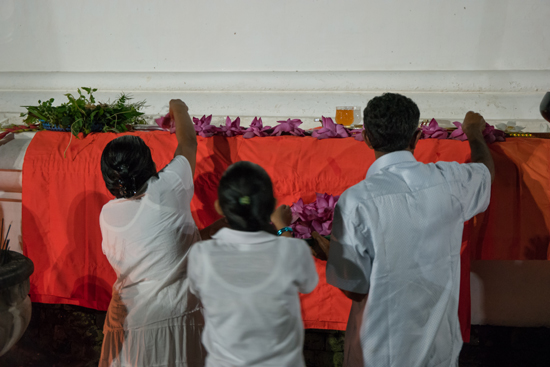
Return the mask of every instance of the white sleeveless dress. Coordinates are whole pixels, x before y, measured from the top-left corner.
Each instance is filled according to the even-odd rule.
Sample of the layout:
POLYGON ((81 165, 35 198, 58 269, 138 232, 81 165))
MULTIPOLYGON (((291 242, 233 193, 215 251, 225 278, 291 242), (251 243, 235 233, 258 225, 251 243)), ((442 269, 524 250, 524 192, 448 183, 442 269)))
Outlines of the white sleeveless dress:
POLYGON ((116 273, 117 279, 113 286, 113 294, 107 313, 104 329, 104 338, 99 367, 153 366, 199 367, 204 365, 205 353, 201 343, 201 335, 204 323, 200 301, 189 292, 187 273, 187 255, 191 245, 201 239, 190 211, 190 202, 193 196, 193 177, 190 165, 185 157, 177 155, 159 174, 159 178, 154 177, 149 180, 146 193, 137 199, 114 199, 104 206, 100 215, 100 223, 103 239, 103 251, 116 273))

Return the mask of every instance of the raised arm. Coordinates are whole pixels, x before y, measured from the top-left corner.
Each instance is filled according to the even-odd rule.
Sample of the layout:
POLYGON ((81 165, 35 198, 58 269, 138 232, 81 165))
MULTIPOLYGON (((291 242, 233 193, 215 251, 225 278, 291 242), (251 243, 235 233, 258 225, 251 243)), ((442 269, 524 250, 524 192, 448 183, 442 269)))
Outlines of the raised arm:
POLYGON ((483 117, 478 113, 470 111, 465 116, 462 128, 468 139, 470 145, 472 162, 485 164, 489 170, 491 175, 491 182, 494 182, 495 171, 494 162, 486 142, 485 141, 482 133, 485 128, 486 123, 483 117))
POLYGON ((186 104, 179 99, 174 99, 170 101, 170 116, 175 122, 176 132, 176 136, 178 143, 174 156, 181 155, 185 157, 189 162, 194 175, 196 163, 197 142, 196 135, 193 123, 188 113, 188 108, 186 104))

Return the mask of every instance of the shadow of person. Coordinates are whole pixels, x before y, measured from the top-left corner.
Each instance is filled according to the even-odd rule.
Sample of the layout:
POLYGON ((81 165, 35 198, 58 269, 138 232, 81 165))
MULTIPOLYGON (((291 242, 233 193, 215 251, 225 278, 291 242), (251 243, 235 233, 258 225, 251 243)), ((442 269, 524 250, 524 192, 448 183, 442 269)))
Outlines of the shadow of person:
POLYGON ((494 144, 490 146, 491 151, 495 164, 495 181, 492 188, 491 197, 491 202, 487 211, 475 217, 473 226, 472 249, 473 258, 477 260, 543 260, 550 259, 549 249, 550 237, 550 196, 541 182, 549 182, 547 150, 541 139, 518 139, 500 144, 494 144))
POLYGON ((88 298, 99 299, 111 299, 111 291, 112 285, 106 282, 105 280, 94 275, 87 274, 77 279, 74 283, 73 289, 70 295, 71 299, 84 299, 88 298))
POLYGON ((545 282, 548 272, 547 262, 534 260, 550 260, 549 246, 550 242, 550 197, 547 184, 550 180, 550 172, 548 168, 548 143, 541 139, 509 139, 506 143, 492 144, 490 148, 495 164, 495 181, 492 187, 491 200, 488 210, 473 219, 472 260, 502 260, 500 261, 475 261, 472 270, 479 282, 479 309, 477 313, 483 317, 483 323, 514 324, 533 320, 546 313, 534 299, 542 300, 547 299, 545 282))
POLYGON ((34 265, 34 271, 30 278, 30 289, 29 293, 32 302, 42 301, 41 298, 44 294, 48 284, 47 280, 49 272, 53 262, 51 252, 47 246, 34 247, 35 243, 43 243, 43 236, 47 236, 46 225, 47 218, 40 218, 35 215, 33 211, 25 205, 22 205, 21 243, 20 243, 23 254, 32 260, 34 265))
MULTIPOLYGON (((197 153, 197 159, 194 186, 195 190, 191 206, 196 224, 201 229, 209 225, 221 217, 215 212, 214 203, 217 198, 217 189, 222 175, 234 161, 232 154, 235 150, 229 142, 228 138, 221 136, 214 136, 203 141, 204 144, 199 144, 199 150, 197 153)), ((230 141, 234 143, 235 139, 230 141)))
POLYGON ((101 249, 102 238, 99 223, 99 214, 103 206, 109 199, 107 195, 100 192, 89 191, 78 194, 72 202, 66 215, 65 233, 61 233, 56 236, 62 243, 55 246, 62 251, 57 253, 51 266, 50 274, 55 283, 50 285, 53 290, 55 296, 62 297, 77 305, 105 311, 109 304, 111 297, 111 287, 117 277, 101 249))

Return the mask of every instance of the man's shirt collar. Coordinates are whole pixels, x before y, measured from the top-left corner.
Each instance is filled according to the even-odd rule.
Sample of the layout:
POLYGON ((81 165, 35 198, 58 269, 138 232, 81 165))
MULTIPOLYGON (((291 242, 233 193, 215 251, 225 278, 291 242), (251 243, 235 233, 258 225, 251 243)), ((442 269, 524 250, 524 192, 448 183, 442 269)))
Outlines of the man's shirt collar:
POLYGON ((388 166, 393 165, 404 162, 415 161, 416 160, 411 152, 406 150, 400 150, 402 151, 397 151, 386 154, 375 160, 368 170, 366 177, 367 178, 371 177, 380 172, 384 168, 388 166))

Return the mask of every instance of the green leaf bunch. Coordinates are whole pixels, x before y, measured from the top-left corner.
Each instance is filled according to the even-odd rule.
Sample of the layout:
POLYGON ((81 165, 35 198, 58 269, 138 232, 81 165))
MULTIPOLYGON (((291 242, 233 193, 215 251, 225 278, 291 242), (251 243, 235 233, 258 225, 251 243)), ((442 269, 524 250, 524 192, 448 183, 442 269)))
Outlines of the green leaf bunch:
POLYGON ((39 124, 43 127, 43 122, 59 128, 68 129, 76 136, 81 132, 89 135, 94 125, 100 125, 103 132, 124 132, 128 130, 127 125, 146 123, 145 122, 140 111, 145 105, 145 101, 135 102, 130 102, 132 98, 128 95, 123 93, 114 102, 102 103, 97 103, 93 93, 97 91, 95 88, 83 87, 78 89, 78 96, 76 99, 71 93, 64 94, 69 101, 57 106, 53 106, 54 98, 44 101, 39 100, 37 106, 22 106, 28 110, 20 115, 27 118, 23 121, 28 125, 39 124))

